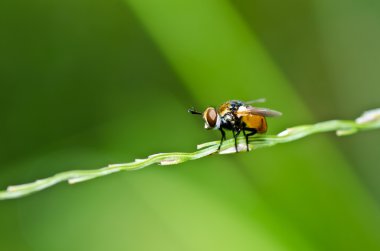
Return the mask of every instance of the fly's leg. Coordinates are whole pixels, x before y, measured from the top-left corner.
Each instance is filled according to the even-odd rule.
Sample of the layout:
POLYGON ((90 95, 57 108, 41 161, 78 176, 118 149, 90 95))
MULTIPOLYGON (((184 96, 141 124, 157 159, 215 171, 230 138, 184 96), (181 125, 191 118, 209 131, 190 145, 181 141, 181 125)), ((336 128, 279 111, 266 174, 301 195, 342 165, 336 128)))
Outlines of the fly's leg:
POLYGON ((226 137, 225 133, 222 128, 219 128, 220 132, 221 132, 222 136, 218 149, 218 151, 219 151, 221 147, 223 142, 226 138, 226 137))
POLYGON ((241 131, 239 129, 236 133, 235 135, 235 130, 232 130, 233 135, 235 142, 235 149, 237 153, 238 151, 237 142, 237 138, 241 131))
POLYGON ((237 138, 235 132, 235 130, 232 130, 233 135, 235 142, 235 151, 238 152, 237 145, 237 138))
POLYGON ((249 150, 248 141, 248 137, 245 131, 245 129, 243 129, 243 133, 245 137, 246 141, 246 147, 248 153, 249 150))
POLYGON ((246 143, 247 153, 249 150, 249 144, 248 146, 249 139, 248 141, 249 136, 251 136, 257 133, 257 130, 253 128, 244 128, 243 131, 246 141, 246 143), (246 133, 246 130, 250 132, 251 133, 246 133))

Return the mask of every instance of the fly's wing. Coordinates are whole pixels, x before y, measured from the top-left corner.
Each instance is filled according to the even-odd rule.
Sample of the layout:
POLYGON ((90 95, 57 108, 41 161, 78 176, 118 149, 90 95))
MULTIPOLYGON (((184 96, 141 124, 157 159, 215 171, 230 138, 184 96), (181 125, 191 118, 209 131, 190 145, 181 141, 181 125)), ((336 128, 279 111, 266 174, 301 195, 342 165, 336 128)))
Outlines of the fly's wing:
POLYGON ((273 110, 266 108, 257 107, 247 106, 243 106, 245 107, 240 107, 238 111, 237 110, 237 115, 243 116, 250 115, 258 115, 266 117, 277 117, 282 115, 282 113, 278 111, 273 110))
POLYGON ((246 104, 261 103, 267 102, 266 101, 266 99, 264 98, 258 98, 260 99, 252 100, 244 102, 246 104))

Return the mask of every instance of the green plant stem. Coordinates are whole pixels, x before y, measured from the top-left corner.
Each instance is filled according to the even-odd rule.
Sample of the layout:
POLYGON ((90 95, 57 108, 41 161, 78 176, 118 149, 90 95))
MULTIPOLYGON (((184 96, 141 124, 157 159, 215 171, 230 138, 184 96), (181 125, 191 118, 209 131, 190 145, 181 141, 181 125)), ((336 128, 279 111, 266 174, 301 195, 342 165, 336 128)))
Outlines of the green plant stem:
MULTIPOLYGON (((160 153, 151 155, 145 159, 137 159, 133 162, 118 164, 112 164, 106 167, 90 170, 76 170, 59 173, 47 178, 42 179, 29 183, 20 185, 10 186, 4 191, 0 191, 0 199, 2 200, 22 197, 47 188, 61 182, 66 181, 70 184, 73 184, 85 181, 98 177, 121 171, 128 171, 137 170, 156 163, 163 165, 172 165, 181 163, 186 161, 193 160, 208 156, 215 153, 222 154, 236 153, 234 139, 230 139, 225 141, 218 152, 219 141, 208 142, 197 146, 199 150, 192 153, 183 153, 179 152, 167 153, 160 153)), ((281 132, 277 135, 262 135, 250 138, 249 145, 249 150, 254 150, 260 148, 273 146, 280 143, 285 143, 297 140, 312 134, 332 131, 336 131, 337 135, 341 136, 353 134, 359 131, 380 128, 380 108, 374 110, 368 111, 354 121, 352 120, 333 120, 309 125, 305 125, 289 128, 281 132)), ((247 151, 244 137, 238 138, 238 151, 243 152, 247 151)))

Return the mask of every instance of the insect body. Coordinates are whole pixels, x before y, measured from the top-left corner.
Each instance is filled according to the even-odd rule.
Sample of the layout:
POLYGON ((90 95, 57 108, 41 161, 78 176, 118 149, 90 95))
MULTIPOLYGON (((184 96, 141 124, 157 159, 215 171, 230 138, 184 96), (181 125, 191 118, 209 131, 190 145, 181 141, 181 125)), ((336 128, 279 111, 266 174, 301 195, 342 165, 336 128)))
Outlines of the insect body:
POLYGON ((265 102, 261 99, 247 102, 243 102, 238 100, 234 100, 228 101, 219 106, 217 109, 213 107, 209 107, 202 113, 198 112, 192 108, 188 110, 190 113, 202 115, 205 122, 205 129, 215 129, 220 130, 222 137, 218 149, 219 151, 223 142, 226 138, 224 129, 232 131, 235 142, 235 148, 237 152, 237 138, 242 131, 246 140, 247 151, 249 151, 248 142, 248 137, 258 133, 265 133, 267 130, 267 126, 266 117, 272 117, 281 116, 280 112, 264 108, 254 107, 249 104, 257 102, 265 102))

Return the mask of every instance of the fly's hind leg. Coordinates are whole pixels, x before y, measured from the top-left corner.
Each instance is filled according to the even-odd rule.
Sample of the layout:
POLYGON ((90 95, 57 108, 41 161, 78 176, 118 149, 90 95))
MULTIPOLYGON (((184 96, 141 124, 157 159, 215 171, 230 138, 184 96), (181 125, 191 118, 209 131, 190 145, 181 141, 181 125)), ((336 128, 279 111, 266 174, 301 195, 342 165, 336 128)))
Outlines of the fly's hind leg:
POLYGON ((252 136, 257 133, 257 130, 253 128, 245 128, 243 129, 243 133, 244 135, 246 140, 246 144, 247 152, 249 151, 249 139, 248 141, 249 136, 252 136), (249 133, 246 133, 246 131, 249 131, 249 133))

